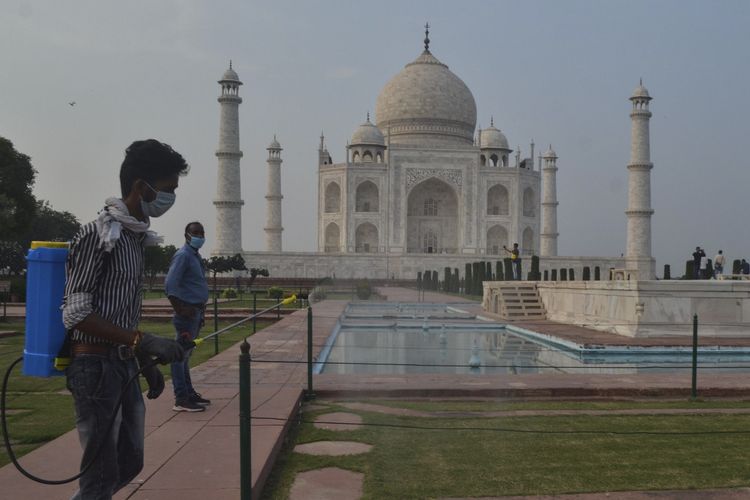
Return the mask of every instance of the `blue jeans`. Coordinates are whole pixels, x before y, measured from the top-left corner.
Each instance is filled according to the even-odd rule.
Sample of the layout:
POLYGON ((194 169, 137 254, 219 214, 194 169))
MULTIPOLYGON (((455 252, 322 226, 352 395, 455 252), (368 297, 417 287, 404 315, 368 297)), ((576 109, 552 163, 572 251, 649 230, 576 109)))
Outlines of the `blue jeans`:
MULTIPOLYGON (((189 359, 194 349, 190 349, 186 354, 184 360, 180 362, 171 363, 171 373, 174 392, 176 401, 182 401, 187 399, 192 394, 196 392, 192 385, 190 374, 189 359)), ((176 331, 177 340, 183 332, 188 332, 193 340, 198 337, 203 316, 203 312, 199 310, 195 310, 195 315, 191 318, 175 314, 172 321, 176 331)))
POLYGON ((81 467, 87 465, 96 453, 100 445, 104 442, 102 450, 94 463, 79 480, 79 490, 72 499, 111 499, 114 494, 136 477, 143 467, 145 408, 138 379, 125 387, 126 382, 138 371, 135 359, 123 361, 111 356, 99 355, 79 355, 74 357, 70 365, 66 370, 67 386, 73 396, 75 407, 76 423, 83 452, 81 467), (105 436, 106 428, 114 412, 117 401, 123 392, 122 405, 117 415, 111 432, 105 436))

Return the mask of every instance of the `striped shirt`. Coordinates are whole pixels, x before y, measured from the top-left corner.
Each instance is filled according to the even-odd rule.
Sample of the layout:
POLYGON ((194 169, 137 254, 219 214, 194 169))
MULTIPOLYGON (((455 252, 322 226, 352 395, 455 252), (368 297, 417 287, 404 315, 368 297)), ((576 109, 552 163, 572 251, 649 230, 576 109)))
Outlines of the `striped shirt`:
POLYGON ((84 343, 108 343, 104 340, 87 334, 73 328, 90 314, 95 313, 110 322, 124 329, 133 330, 137 327, 141 314, 144 265, 144 234, 135 232, 123 227, 119 238, 110 254, 105 253, 94 221, 84 226, 72 240, 66 264, 66 282, 63 303, 63 323, 68 330, 72 330, 72 340, 84 343))

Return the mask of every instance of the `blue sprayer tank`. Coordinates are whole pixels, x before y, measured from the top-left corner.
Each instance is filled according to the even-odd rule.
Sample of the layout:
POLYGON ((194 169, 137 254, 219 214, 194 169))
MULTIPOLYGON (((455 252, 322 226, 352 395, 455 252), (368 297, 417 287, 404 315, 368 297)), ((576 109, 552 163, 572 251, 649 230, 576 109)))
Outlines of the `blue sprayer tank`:
POLYGON ((68 243, 54 242, 35 242, 31 242, 31 248, 27 255, 26 329, 23 366, 23 374, 30 376, 46 377, 64 374, 54 368, 54 361, 63 343, 66 331, 62 321, 61 307, 64 293, 65 281, 65 264, 68 253, 68 243))

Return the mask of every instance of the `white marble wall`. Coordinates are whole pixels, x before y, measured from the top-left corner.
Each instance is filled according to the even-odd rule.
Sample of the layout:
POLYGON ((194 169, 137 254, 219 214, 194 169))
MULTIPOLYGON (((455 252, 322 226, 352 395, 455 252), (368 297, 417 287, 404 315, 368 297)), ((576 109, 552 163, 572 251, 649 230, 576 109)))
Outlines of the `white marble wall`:
POLYGON ((701 280, 693 281, 667 280, 661 281, 546 282, 538 282, 537 286, 549 320, 578 325, 631 337, 670 336, 692 336, 692 322, 694 313, 699 317, 699 337, 730 336, 746 336, 750 326, 750 282, 701 280))
MULTIPOLYGON (((297 277, 320 278, 335 275, 339 278, 355 278, 366 277, 377 278, 416 279, 417 273, 426 270, 437 270, 442 281, 444 267, 459 269, 460 277, 464 276, 465 264, 481 261, 491 262, 494 271, 498 256, 477 255, 419 254, 353 253, 293 252, 274 253, 265 252, 245 252, 244 256, 248 267, 266 267, 274 277, 297 277)), ((553 257, 540 260, 540 271, 565 268, 575 270, 576 279, 581 280, 583 266, 590 266, 592 280, 595 266, 600 266, 602 279, 609 277, 609 268, 623 268, 625 259, 600 257, 553 257)), ((531 258, 522 258, 522 269, 524 277, 530 270, 531 258)))

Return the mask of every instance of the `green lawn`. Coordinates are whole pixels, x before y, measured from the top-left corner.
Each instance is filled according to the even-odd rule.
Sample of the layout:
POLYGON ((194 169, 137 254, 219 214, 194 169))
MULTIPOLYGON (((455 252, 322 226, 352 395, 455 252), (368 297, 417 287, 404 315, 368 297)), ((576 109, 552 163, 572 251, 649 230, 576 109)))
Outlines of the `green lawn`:
MULTIPOLYGON (((639 490, 724 488, 750 485, 750 473, 747 469, 750 445, 750 414, 661 415, 547 416, 491 418, 402 417, 358 411, 365 423, 439 428, 430 430, 367 426, 359 430, 338 432, 316 429, 308 422, 327 411, 351 411, 330 402, 328 410, 303 413, 304 421, 294 432, 291 442, 276 465, 264 494, 265 499, 285 499, 297 472, 331 466, 365 473, 364 499, 392 498, 409 499, 511 495, 545 495, 569 493, 639 490), (328 457, 302 455, 291 451, 293 444, 320 440, 352 440, 375 445, 369 453, 354 456, 328 457), (705 434, 669 435, 681 431, 705 434)), ((603 409, 601 403, 554 403, 550 408, 603 409)), ((455 411, 455 403, 429 402, 431 411, 455 411)), ((612 409, 655 407, 651 404, 617 402, 612 409)), ((667 407, 695 407, 695 403, 671 402, 667 407)), ((708 407, 736 407, 734 403, 712 402, 708 407)), ((400 402, 388 402, 389 406, 414 407, 400 402)), ((475 403, 473 409, 480 412, 484 403, 475 403)), ((499 409, 494 404, 483 409, 499 409)), ((542 410, 546 404, 542 403, 535 407, 542 410)))
MULTIPOLYGON (((7 405, 11 413, 8 418, 9 433, 13 443, 19 444, 14 448, 18 456, 22 455, 74 428, 74 416, 72 399, 66 388, 64 376, 45 378, 22 376, 21 368, 17 366, 11 377, 8 390, 7 405)), ((23 353, 24 337, 20 336, 0 338, 0 375, 4 375, 9 365, 23 353)), ((219 353, 251 333, 251 327, 249 323, 219 336, 219 353)), ((170 322, 141 322, 140 329, 147 332, 169 337, 175 334, 170 322)), ((213 339, 204 343, 193 352, 191 359, 191 366, 196 366, 213 356, 215 351, 213 339)), ((24 332, 24 323, 20 322, 0 322, 0 329, 24 332)), ((6 465, 9 461, 4 446, 0 446, 0 466, 6 465)), ((171 385, 168 381, 162 397, 172 398, 171 385)), ((169 377, 169 365, 164 365, 159 368, 168 380, 169 377)), ((271 323, 266 321, 259 321, 257 325, 258 331, 271 323)), ((210 333, 212 325, 207 325, 201 335, 206 335, 210 333)), ((227 326, 232 322, 220 322, 219 327, 227 326)), ((145 381, 141 385, 145 389, 145 381)))

